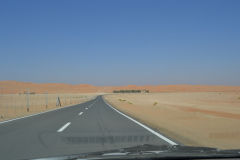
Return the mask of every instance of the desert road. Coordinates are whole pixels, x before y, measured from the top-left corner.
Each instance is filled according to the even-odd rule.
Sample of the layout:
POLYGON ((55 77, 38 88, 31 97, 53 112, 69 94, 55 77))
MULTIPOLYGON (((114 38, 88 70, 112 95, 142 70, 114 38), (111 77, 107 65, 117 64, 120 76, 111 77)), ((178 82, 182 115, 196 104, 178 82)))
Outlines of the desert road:
POLYGON ((81 104, 63 108, 29 117, 19 119, 7 122, 0 122, 0 159, 9 160, 39 158, 68 155, 116 149, 144 144, 167 145, 176 145, 176 143, 135 120, 125 115, 112 107, 103 100, 102 96, 99 96, 94 99, 81 104))

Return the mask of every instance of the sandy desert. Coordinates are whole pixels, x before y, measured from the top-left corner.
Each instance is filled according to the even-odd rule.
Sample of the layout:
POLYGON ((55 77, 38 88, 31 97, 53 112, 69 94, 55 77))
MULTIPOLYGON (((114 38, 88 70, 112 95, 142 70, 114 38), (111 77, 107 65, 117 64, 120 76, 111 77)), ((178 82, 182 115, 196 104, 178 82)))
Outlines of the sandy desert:
POLYGON ((156 130, 181 144, 187 145, 216 147, 225 149, 240 148, 240 132, 240 86, 215 86, 193 85, 172 85, 142 86, 131 85, 123 86, 94 86, 86 84, 73 85, 57 83, 37 83, 10 81, 0 81, 0 121, 1 121, 54 109, 60 107, 56 105, 57 96, 61 99, 62 106, 61 107, 71 105, 82 103, 94 98, 98 95, 104 95, 104 98, 113 106, 125 113, 146 124, 156 130), (123 89, 132 90, 136 89, 141 90, 148 89, 150 93, 111 93, 115 90, 121 90, 123 89), (27 110, 27 96, 29 96, 29 110, 27 110), (33 94, 25 94, 30 91, 33 94))
POLYGON ((166 135, 180 143, 186 145, 215 147, 225 149, 240 148, 240 126, 239 128, 240 121, 240 92, 180 92, 176 93, 172 92, 173 93, 160 93, 138 94, 109 94, 104 96, 107 101, 113 106, 125 113, 144 123, 163 134, 166 135))

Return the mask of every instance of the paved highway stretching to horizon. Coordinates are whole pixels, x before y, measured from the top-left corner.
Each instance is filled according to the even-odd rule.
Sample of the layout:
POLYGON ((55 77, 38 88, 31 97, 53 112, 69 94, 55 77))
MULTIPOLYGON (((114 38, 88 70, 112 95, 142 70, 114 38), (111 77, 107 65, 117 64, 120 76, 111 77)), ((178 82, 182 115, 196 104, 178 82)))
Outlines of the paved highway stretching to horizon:
POLYGON ((28 117, 6 122, 0 122, 0 159, 10 160, 38 158, 59 156, 92 152, 116 149, 134 146, 143 144, 164 145, 178 145, 176 143, 137 121, 117 110, 105 102, 101 95, 94 99, 84 103, 67 107, 33 116, 28 117))

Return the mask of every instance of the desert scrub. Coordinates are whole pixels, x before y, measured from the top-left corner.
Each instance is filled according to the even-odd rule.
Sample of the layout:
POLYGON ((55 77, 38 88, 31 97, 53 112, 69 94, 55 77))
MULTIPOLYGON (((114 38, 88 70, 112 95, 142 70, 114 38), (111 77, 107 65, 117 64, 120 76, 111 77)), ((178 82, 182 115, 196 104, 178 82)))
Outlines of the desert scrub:
POLYGON ((153 106, 155 106, 159 103, 157 102, 155 102, 154 101, 153 106))
POLYGON ((128 101, 128 104, 132 104, 132 103, 128 101))
POLYGON ((240 100, 240 97, 237 98, 240 100))
POLYGON ((118 100, 121 102, 123 102, 127 100, 121 99, 118 100))

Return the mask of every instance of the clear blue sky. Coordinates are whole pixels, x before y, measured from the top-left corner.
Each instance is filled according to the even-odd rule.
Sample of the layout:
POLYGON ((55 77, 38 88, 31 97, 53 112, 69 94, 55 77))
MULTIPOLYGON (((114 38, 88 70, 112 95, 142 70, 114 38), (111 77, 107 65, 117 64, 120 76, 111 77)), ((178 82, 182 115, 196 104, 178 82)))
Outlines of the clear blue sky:
POLYGON ((0 80, 9 80, 26 81, 42 83, 49 82, 56 82, 76 84, 85 83, 96 85, 121 85, 134 84, 139 85, 156 84, 197 84, 220 85, 240 85, 240 0, 191 0, 187 1, 181 0, 152 1, 148 0, 111 0, 107 1, 101 0, 75 0, 70 1, 50 0, 22 0, 10 1, 0 1, 0 80))

